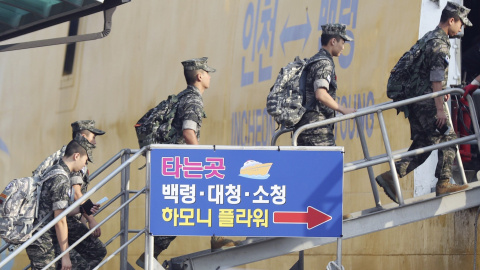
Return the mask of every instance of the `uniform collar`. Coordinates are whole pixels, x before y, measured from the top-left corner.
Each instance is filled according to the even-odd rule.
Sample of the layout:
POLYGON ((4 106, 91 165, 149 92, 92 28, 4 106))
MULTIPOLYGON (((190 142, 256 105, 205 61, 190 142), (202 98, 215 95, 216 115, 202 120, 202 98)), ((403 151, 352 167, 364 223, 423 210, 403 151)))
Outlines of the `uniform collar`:
POLYGON ((319 51, 319 53, 323 54, 331 59, 333 59, 332 55, 325 49, 323 48, 322 47, 319 51))
POLYGON ((64 159, 60 159, 58 164, 69 174, 72 172, 70 170, 64 161, 62 160, 64 159))
POLYGON ((434 31, 436 33, 438 33, 439 37, 445 40, 449 40, 449 36, 445 32, 440 26, 437 26, 434 31))
POLYGON ((200 90, 196 87, 192 85, 188 85, 187 88, 189 90, 193 91, 199 95, 201 96, 200 90))

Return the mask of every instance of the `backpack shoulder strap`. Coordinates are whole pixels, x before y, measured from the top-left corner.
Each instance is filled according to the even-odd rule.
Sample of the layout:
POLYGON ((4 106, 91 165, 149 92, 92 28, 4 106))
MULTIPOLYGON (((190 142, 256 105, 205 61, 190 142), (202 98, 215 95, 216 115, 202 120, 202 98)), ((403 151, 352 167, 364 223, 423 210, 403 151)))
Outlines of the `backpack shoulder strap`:
POLYGON ((38 181, 39 184, 43 184, 46 181, 52 178, 57 175, 63 175, 67 177, 68 178, 69 176, 66 171, 61 168, 56 167, 58 166, 54 166, 49 170, 47 171, 41 176, 40 181, 38 181))
MULTIPOLYGON (((58 166, 53 166, 38 179, 34 179, 38 182, 35 183, 37 187, 36 197, 35 214, 35 218, 39 217, 38 216, 38 204, 39 204, 42 187, 44 182, 51 179, 55 176, 59 175, 63 175, 67 177, 67 180, 69 176, 66 171, 61 168, 58 168, 58 166)), ((46 219, 44 217, 43 221, 46 219)))

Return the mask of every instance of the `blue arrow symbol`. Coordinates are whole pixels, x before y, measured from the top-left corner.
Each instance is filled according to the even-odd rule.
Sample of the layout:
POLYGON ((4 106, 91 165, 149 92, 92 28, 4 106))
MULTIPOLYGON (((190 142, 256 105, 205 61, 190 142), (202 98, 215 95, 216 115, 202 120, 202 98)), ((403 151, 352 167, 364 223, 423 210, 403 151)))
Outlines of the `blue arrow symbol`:
POLYGON ((288 18, 280 35, 280 39, 282 47, 282 49, 285 55, 285 53, 284 44, 288 42, 293 41, 304 39, 305 39, 304 45, 303 48, 304 48, 308 40, 310 34, 312 30, 310 23, 309 17, 307 11, 307 22, 304 24, 293 26, 287 27, 288 22, 289 18, 288 18))
POLYGON ((1 139, 0 137, 0 150, 6 152, 8 155, 9 153, 8 149, 6 145, 1 139))

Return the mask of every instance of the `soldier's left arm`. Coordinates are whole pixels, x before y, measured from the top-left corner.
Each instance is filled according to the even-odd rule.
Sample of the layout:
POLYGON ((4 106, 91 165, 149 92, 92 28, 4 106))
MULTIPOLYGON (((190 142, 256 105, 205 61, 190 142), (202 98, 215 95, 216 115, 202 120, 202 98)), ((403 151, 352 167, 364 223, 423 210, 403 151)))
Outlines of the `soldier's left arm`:
MULTIPOLYGON (((426 56, 427 61, 430 71, 430 81, 432 85, 432 91, 435 92, 441 91, 444 87, 444 83, 446 83, 446 74, 449 63, 449 49, 448 44, 439 39, 433 39, 427 43, 426 50, 427 58, 426 56)), ((444 96, 438 97, 434 99, 437 112, 436 113, 436 123, 439 128, 446 124, 447 118, 443 106, 445 99, 448 99, 448 95, 444 96)))

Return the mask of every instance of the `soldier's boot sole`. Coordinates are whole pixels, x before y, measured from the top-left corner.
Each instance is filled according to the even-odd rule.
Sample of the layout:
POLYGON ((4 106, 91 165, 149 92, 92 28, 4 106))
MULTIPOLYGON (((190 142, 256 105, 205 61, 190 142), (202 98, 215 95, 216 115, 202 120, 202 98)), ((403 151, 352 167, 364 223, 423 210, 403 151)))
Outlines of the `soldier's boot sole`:
POLYGON ((399 204, 393 185, 390 185, 394 183, 390 183, 384 178, 387 173, 391 173, 390 172, 386 172, 382 174, 377 176, 375 179, 378 185, 383 188, 386 195, 393 201, 398 204, 399 204))

